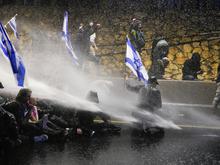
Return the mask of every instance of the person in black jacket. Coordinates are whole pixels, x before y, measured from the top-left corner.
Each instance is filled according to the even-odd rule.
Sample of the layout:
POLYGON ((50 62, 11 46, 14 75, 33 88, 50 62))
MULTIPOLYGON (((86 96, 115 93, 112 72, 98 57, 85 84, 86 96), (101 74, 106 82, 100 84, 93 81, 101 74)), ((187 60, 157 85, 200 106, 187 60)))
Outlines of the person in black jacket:
POLYGON ((27 88, 23 88, 22 90, 21 88, 17 95, 15 101, 11 102, 8 104, 6 104, 3 108, 14 115, 17 123, 18 125, 19 133, 25 135, 29 136, 31 139, 35 136, 41 135, 43 133, 41 129, 34 124, 28 122, 28 119, 29 121, 31 115, 29 107, 29 103, 31 96, 32 92, 31 90, 27 88))
POLYGON ((141 21, 138 20, 134 18, 131 23, 129 29, 129 37, 132 44, 136 50, 140 53, 142 52, 142 48, 145 46, 145 42, 144 33, 142 31, 142 26, 141 21))
POLYGON ((138 107, 141 109, 138 111, 136 111, 131 114, 135 117, 135 118, 139 120, 139 123, 137 124, 137 128, 143 130, 144 133, 149 133, 151 132, 151 128, 154 128, 158 130, 158 132, 163 132, 163 128, 162 128, 155 126, 154 121, 154 120, 151 115, 152 114, 154 113, 162 107, 162 103, 161 94, 159 89, 157 89, 157 85, 159 85, 155 76, 153 76, 149 78, 147 86, 141 88, 138 95, 138 107), (149 112, 148 115, 143 115, 146 113, 144 113, 145 111, 149 112))
POLYGON ((4 88, 3 84, 0 82, 0 88, 4 88))
POLYGON ((165 68, 168 66, 169 62, 169 61, 167 57, 169 50, 169 46, 167 41, 161 37, 158 37, 154 38, 152 45, 151 58, 152 62, 151 66, 149 70, 149 76, 154 76, 158 79, 163 79, 163 77, 165 72, 165 68))
POLYGON ((200 69, 201 64, 200 62, 201 58, 199 53, 193 53, 191 59, 189 59, 184 62, 184 66, 182 70, 183 75, 182 78, 184 80, 195 80, 199 79, 197 77, 198 74, 202 74, 202 72, 201 67, 200 69))
POLYGON ((148 81, 148 82, 147 86, 141 88, 139 92, 139 102, 138 106, 143 109, 148 111, 152 111, 152 112, 162 107, 162 103, 161 94, 159 89, 157 89, 157 85, 159 85, 158 81, 157 81, 156 77, 152 76, 148 81))

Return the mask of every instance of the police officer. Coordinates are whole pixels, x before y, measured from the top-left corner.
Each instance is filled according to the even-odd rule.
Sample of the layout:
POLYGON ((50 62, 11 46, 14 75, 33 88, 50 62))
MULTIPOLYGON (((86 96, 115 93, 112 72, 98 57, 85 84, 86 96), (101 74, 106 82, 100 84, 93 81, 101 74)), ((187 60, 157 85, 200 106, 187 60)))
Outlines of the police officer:
POLYGON ((169 46, 167 41, 161 37, 158 37, 154 39, 152 45, 152 49, 151 56, 152 64, 149 70, 149 74, 150 76, 154 76, 158 79, 162 79, 165 71, 165 68, 168 66, 169 62, 168 58, 167 57, 169 50, 169 46))

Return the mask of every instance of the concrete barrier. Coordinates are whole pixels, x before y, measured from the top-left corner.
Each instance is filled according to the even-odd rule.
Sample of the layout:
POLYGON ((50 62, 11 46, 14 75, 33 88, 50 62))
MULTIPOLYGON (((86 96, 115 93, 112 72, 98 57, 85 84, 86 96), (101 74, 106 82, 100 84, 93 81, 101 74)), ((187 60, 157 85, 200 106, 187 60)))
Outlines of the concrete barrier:
POLYGON ((212 103, 212 101, 215 95, 216 88, 216 84, 215 82, 197 81, 184 81, 166 80, 160 80, 159 83, 160 83, 160 87, 162 98, 164 102, 173 103, 190 104, 194 104, 211 105, 212 103))
MULTIPOLYGON (((216 89, 216 83, 214 82, 200 81, 191 81, 171 80, 158 80, 160 87, 163 103, 173 105, 171 104, 182 105, 187 104, 193 106, 203 106, 203 107, 207 106, 211 106, 213 98, 214 98, 216 89)), ((121 90, 121 92, 123 92, 125 88, 125 81, 121 78, 105 78, 101 77, 103 78, 97 78, 100 80, 108 80, 113 82, 117 88, 116 91, 121 90)), ((143 83, 139 81, 131 79, 128 80, 132 80, 132 85, 136 85, 140 87, 143 86, 143 83)), ((6 95, 7 97, 7 94, 3 92, 5 90, 1 90, 0 93, 2 96, 6 95)))
MULTIPOLYGON (((215 82, 201 81, 195 81, 175 80, 158 80, 159 84, 160 84, 159 89, 160 87, 163 102, 169 104, 179 104, 179 105, 183 104, 187 104, 200 105, 207 106, 207 105, 211 106, 213 98, 214 98, 216 89, 216 84, 215 82)), ((121 86, 122 89, 125 88, 125 82, 123 79, 119 78, 113 78, 109 79, 108 79, 118 86, 121 86)), ((141 82, 136 80, 130 79, 129 79, 131 86, 138 86, 139 89, 144 84, 141 82)))

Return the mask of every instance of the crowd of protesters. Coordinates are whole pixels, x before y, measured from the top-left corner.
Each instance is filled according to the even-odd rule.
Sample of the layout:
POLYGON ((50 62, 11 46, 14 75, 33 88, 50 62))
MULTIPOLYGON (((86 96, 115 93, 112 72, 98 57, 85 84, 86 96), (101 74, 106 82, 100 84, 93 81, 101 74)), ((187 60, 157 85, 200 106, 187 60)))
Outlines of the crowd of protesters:
MULTIPOLYGON (((41 110, 37 104, 37 102, 32 96, 32 91, 27 88, 21 88, 14 101, 0 105, 0 140, 1 154, 7 152, 8 148, 16 146, 27 142, 31 143, 44 142, 50 140, 62 140, 71 139, 74 137, 83 136, 90 137, 98 133, 107 131, 108 133, 115 132, 120 132, 120 128, 114 125, 109 122, 110 118, 108 115, 98 112, 97 113, 86 111, 77 111, 74 119, 74 123, 69 123, 61 116, 57 116, 54 113, 41 110), (97 116, 104 121, 101 123, 97 123, 93 121, 97 116)), ((138 89, 139 95, 139 103, 138 107, 143 110, 144 109, 153 112, 161 108, 162 104, 160 91, 156 88, 159 84, 157 79, 162 79, 164 76, 165 68, 169 65, 169 61, 167 57, 169 50, 169 43, 161 36, 154 38, 152 45, 151 58, 152 64, 149 70, 149 80, 147 86, 142 86, 138 89)), ((91 22, 86 26, 82 23, 81 23, 78 30, 76 39, 77 47, 77 53, 79 53, 81 58, 80 62, 82 65, 88 60, 99 63, 99 59, 97 55, 96 34, 101 24, 95 24, 91 22)), ((182 68, 183 75, 182 80, 196 80, 198 79, 197 75, 203 73, 201 69, 201 58, 199 53, 193 53, 191 59, 186 60, 182 68)), ((135 18, 133 18, 130 25, 128 35, 134 48, 141 54, 145 44, 144 34, 142 31, 142 27, 141 22, 135 18)), ((213 100, 213 105, 216 109, 220 103, 220 64, 218 68, 217 85, 217 89, 216 94, 213 100)), ((145 120, 142 116, 142 112, 134 113, 132 115, 143 122, 141 128, 147 133, 149 128, 149 123, 144 122, 145 120)), ((97 92, 90 91, 86 99, 98 105, 99 101, 97 92)), ((0 82, 0 88, 4 88, 3 84, 0 82)))
MULTIPOLYGON (((27 88, 23 88, 19 90, 19 91, 15 99, 9 102, 5 102, 3 97, 0 98, 1 102, 0 109, 0 158, 10 156, 10 152, 16 147, 22 145, 34 143, 40 143, 48 141, 60 141, 64 142, 67 140, 72 140, 79 137, 91 137, 95 135, 111 134, 120 133, 120 127, 114 125, 109 122, 110 118, 109 116, 103 113, 99 112, 94 112, 78 110, 71 111, 72 115, 68 115, 72 117, 71 123, 64 115, 59 115, 55 112, 42 109, 38 106, 38 102, 32 96, 32 91, 27 88), (100 123, 97 123, 93 120, 98 117, 104 121, 100 123)), ((100 103, 97 93, 93 91, 90 91, 86 99, 96 104, 100 103)))

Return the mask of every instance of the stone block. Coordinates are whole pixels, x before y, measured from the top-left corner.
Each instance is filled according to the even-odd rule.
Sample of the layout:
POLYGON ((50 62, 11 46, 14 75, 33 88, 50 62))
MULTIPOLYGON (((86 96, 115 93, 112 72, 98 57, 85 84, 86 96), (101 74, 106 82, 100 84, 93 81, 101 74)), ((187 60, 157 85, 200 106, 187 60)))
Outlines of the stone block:
POLYGON ((194 48, 200 47, 200 42, 193 42, 192 45, 194 48))
POLYGON ((197 53, 201 54, 202 53, 202 49, 200 47, 198 48, 194 48, 192 52, 193 53, 197 53))
POLYGON ((183 46, 183 51, 187 53, 188 53, 192 52, 193 48, 192 47, 190 44, 186 44, 184 45, 183 46))
POLYGON ((201 56, 202 58, 207 59, 210 57, 211 53, 209 51, 205 50, 203 52, 202 50, 201 56))

